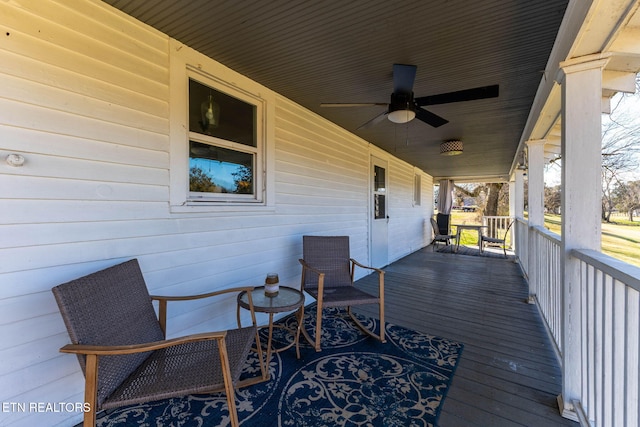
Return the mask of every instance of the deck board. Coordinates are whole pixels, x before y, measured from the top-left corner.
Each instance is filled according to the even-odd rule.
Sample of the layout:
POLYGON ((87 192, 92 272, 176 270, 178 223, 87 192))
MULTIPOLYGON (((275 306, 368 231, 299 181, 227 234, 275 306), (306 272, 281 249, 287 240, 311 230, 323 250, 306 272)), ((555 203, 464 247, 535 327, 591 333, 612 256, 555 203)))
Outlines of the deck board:
MULTIPOLYGON (((575 422, 562 418, 557 410, 556 397, 561 391, 561 370, 536 307, 525 302, 528 295, 526 282, 518 265, 510 260, 435 252, 429 247, 418 251, 392 264, 385 268, 385 314, 388 322, 462 342, 465 347, 439 420, 439 427, 492 426, 579 426, 575 422)), ((358 286, 373 292, 378 284, 375 276, 368 276, 358 281, 358 286)), ((376 317, 376 308, 360 306, 356 311, 376 317)))

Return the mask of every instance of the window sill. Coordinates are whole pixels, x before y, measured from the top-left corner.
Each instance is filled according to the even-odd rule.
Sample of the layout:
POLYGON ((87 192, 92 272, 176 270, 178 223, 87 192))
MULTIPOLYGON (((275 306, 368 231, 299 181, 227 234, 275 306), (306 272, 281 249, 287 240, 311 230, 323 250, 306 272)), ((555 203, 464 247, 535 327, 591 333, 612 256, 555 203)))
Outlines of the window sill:
POLYGON ((170 205, 170 213, 223 213, 234 212, 249 213, 258 212, 262 213, 267 212, 275 212, 275 207, 261 203, 249 203, 227 202, 188 202, 182 205, 170 205))

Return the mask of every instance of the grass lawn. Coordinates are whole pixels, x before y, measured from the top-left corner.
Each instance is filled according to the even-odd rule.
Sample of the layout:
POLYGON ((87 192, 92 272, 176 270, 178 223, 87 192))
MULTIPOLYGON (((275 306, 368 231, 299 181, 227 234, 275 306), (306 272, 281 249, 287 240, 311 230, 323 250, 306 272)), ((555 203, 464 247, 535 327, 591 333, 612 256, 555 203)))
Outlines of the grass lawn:
MULTIPOLYGON (((640 267, 640 222, 636 221, 630 222, 626 219, 622 217, 614 217, 611 223, 602 223, 602 252, 608 255, 626 262, 640 267)), ((451 224, 481 224, 481 215, 477 212, 470 212, 452 211, 451 224)), ((545 227, 551 231, 559 235, 561 234, 561 219, 559 215, 545 215, 545 227)), ((477 234, 469 229, 462 232, 461 240, 461 244, 469 246, 477 245, 477 234)))
MULTIPOLYGON (((626 219, 619 217, 612 219, 611 223, 602 222, 602 234, 601 238, 602 252, 608 255, 634 265, 640 266, 640 222, 630 222, 626 219)), ((559 215, 545 215, 545 227, 554 233, 561 234, 561 220, 559 215)))
MULTIPOLYGON (((455 210, 451 212, 451 224, 482 224, 482 215, 478 212, 464 212, 455 210)), ((477 248, 478 242, 477 233, 473 230, 463 230, 461 233, 460 244, 468 246, 476 246, 477 248)), ((452 227, 452 231, 456 232, 455 231, 455 227, 452 227)))

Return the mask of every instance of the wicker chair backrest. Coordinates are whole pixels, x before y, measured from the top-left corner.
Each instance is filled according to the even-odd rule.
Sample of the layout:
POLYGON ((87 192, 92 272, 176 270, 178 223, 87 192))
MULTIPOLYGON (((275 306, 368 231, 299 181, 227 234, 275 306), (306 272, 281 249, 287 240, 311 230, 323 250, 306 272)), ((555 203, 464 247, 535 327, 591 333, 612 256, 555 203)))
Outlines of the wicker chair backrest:
POLYGON ((450 215, 448 214, 439 213, 435 216, 437 217, 437 222, 439 233, 439 234, 443 235, 447 235, 449 234, 450 224, 450 215))
MULTIPOLYGON (((164 336, 154 310, 138 261, 134 259, 55 287, 52 290, 73 344, 98 345, 130 345, 163 340, 164 336)), ((99 358, 98 399, 99 405, 148 357, 149 353, 103 357, 99 358)), ((85 374, 85 355, 77 357, 85 374)))
MULTIPOLYGON (((306 263, 312 267, 325 273, 324 288, 339 286, 348 286, 352 285, 350 266, 349 236, 303 236, 303 258, 306 263)), ((305 285, 313 285, 317 284, 317 278, 312 274, 308 274, 305 278, 305 285)))

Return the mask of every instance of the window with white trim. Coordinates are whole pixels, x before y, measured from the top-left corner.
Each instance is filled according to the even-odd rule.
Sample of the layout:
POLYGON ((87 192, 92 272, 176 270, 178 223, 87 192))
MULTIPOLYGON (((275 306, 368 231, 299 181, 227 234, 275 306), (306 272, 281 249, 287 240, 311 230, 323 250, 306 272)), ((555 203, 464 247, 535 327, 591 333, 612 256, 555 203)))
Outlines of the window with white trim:
POLYGON ((263 201, 263 137, 262 126, 263 110, 261 101, 246 93, 220 84, 196 73, 189 73, 188 96, 188 136, 189 140, 188 195, 188 202, 234 202, 247 203, 263 201))

